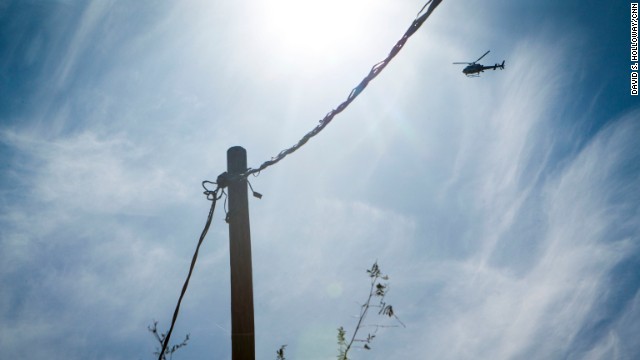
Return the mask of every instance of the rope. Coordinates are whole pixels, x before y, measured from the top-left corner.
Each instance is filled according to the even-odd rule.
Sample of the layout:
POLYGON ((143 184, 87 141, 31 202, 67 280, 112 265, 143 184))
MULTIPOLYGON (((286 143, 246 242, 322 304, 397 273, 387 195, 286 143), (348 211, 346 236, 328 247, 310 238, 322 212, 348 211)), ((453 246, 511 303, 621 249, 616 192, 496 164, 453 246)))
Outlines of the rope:
POLYGON ((165 338, 159 355, 158 360, 162 360, 170 339, 175 323, 177 319, 182 300, 185 294, 198 257, 199 250, 211 224, 211 223, 217 201, 223 194, 218 195, 218 191, 221 189, 219 185, 214 191, 208 190, 205 184, 216 184, 209 181, 203 181, 202 185, 205 190, 204 194, 206 195, 208 200, 212 202, 204 228, 201 234, 193 256, 188 274, 185 281, 174 312, 170 328, 165 338))

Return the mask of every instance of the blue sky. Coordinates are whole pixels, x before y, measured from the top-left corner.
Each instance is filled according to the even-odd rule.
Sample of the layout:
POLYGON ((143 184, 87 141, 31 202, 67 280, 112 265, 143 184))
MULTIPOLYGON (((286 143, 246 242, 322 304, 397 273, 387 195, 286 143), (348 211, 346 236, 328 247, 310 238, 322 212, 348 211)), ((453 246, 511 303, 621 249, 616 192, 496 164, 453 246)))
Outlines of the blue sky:
MULTIPOLYGON (((633 359, 640 353, 640 250, 639 246, 640 102, 629 94, 629 2, 573 1, 444 1, 384 71, 347 110, 302 149, 250 181, 263 199, 250 199, 257 359, 272 359, 280 345, 288 343, 288 359, 335 359, 335 329, 342 324, 349 332, 368 289, 365 271, 376 259, 392 279, 388 300, 407 327, 381 330, 370 351, 354 351, 353 359, 633 359), (452 62, 473 60, 490 49, 482 63, 506 62, 506 69, 468 80, 452 62)), ((155 344, 145 328, 155 319, 166 329, 209 207, 200 187, 201 180, 213 180, 226 169, 226 149, 239 144, 247 149, 249 166, 255 167, 294 143, 342 100, 399 39, 423 4, 417 1, 353 0, 308 4, 286 0, 234 1, 123 1, 24 0, 0 2, 0 299, 0 348, 4 358, 151 359, 155 344)), ((230 358, 228 230, 218 207, 174 331, 175 340, 191 332, 192 341, 174 359, 230 358)))

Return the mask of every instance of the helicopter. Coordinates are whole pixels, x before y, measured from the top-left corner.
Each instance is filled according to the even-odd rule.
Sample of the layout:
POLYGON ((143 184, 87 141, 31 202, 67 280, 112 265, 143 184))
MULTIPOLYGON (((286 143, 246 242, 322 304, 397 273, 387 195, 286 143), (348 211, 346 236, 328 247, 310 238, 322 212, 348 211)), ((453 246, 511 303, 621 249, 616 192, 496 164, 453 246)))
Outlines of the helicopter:
POLYGON ((465 67, 462 72, 468 77, 479 77, 481 72, 491 69, 495 70, 499 68, 500 69, 504 69, 505 60, 500 64, 496 63, 495 65, 491 66, 486 66, 477 63, 491 51, 489 50, 480 57, 474 62, 455 62, 452 64, 465 64, 469 65, 465 67))

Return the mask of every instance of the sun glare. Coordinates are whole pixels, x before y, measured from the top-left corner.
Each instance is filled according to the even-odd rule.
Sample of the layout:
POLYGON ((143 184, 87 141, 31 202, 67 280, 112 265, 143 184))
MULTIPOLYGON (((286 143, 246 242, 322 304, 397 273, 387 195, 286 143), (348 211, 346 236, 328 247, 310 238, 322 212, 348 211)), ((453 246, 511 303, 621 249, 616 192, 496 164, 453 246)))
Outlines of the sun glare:
POLYGON ((294 58, 307 63, 317 61, 330 61, 350 48, 364 31, 367 8, 367 3, 363 0, 333 0, 315 1, 293 0, 270 0, 263 3, 263 12, 260 14, 263 32, 262 36, 271 53, 278 52, 282 58, 294 58))

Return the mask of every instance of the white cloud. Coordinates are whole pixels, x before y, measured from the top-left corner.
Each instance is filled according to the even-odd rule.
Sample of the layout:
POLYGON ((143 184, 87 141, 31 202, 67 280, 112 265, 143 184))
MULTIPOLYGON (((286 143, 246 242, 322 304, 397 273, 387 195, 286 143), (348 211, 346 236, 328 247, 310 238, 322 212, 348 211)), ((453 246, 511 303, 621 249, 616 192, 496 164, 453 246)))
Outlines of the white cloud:
POLYGON ((29 160, 21 166, 30 167, 34 177, 29 180, 33 197, 42 203, 49 203, 66 211, 85 211, 111 213, 144 213, 161 204, 173 203, 182 200, 185 195, 185 188, 180 179, 161 166, 161 162, 149 147, 135 144, 123 136, 102 136, 88 131, 80 134, 48 140, 42 139, 35 135, 25 135, 12 132, 5 132, 3 137, 4 141, 19 151, 29 160))

